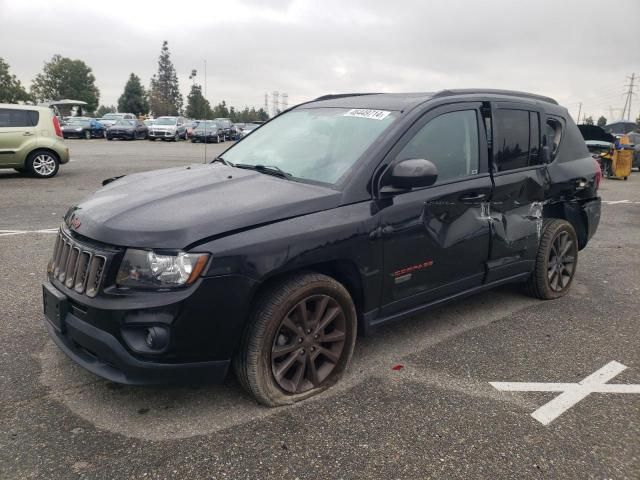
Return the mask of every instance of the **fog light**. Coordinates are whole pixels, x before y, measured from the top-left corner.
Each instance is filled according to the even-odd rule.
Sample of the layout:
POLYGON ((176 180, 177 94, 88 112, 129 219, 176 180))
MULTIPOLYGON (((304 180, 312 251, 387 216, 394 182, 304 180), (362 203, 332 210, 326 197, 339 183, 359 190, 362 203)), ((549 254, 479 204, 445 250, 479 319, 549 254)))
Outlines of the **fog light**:
POLYGON ((147 328, 145 338, 145 342, 148 347, 154 350, 158 350, 162 349, 166 347, 168 342, 168 333, 166 329, 159 327, 154 326, 147 328))

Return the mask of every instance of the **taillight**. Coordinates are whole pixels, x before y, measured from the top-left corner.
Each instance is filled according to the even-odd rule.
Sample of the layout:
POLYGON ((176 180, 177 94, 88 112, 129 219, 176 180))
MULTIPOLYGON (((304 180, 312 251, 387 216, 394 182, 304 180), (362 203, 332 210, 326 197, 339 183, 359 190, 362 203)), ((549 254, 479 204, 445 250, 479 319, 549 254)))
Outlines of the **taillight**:
POLYGON ((596 169, 595 178, 595 189, 598 190, 600 183, 602 179, 602 172, 600 164, 597 160, 596 158, 593 158, 596 169))
POLYGON ((58 120, 57 116, 53 116, 53 124, 55 133, 58 137, 63 138, 63 135, 61 129, 60 124, 58 120))

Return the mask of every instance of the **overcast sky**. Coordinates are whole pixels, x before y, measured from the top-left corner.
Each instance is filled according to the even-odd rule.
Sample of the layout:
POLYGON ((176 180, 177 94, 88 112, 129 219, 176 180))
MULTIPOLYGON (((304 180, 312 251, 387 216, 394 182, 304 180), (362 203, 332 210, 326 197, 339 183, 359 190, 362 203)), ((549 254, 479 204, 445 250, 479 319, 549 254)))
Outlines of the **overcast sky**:
MULTIPOLYGON (((627 77, 633 72, 640 73, 639 0, 617 0, 610 8, 605 1, 516 0, 376 1, 319 0, 295 1, 256 0, 238 1, 105 1, 0 0, 0 55, 27 86, 46 62, 56 53, 86 62, 93 70, 101 93, 100 104, 115 104, 131 71, 138 74, 146 86, 156 67, 162 41, 167 39, 185 100, 191 82, 187 79, 192 68, 199 70, 198 83, 204 83, 204 60, 207 60, 207 97, 213 104, 223 99, 236 107, 264 105, 264 92, 288 92, 290 105, 327 93, 377 91, 431 91, 444 88, 481 87, 517 89, 553 96, 576 116, 581 101, 583 113, 610 118, 609 107, 621 110, 627 77)), ((640 86, 631 112, 635 118, 640 110, 640 86)))

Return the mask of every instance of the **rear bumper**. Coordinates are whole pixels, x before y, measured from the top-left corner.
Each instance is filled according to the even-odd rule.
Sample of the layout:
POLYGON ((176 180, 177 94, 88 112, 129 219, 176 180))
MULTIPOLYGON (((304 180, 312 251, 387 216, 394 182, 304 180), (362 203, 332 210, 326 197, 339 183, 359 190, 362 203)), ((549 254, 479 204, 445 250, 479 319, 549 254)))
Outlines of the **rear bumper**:
POLYGON ((587 242, 591 239, 597 230, 600 221, 601 213, 601 199, 602 198, 598 197, 594 199, 587 202, 582 205, 582 209, 584 217, 586 221, 586 228, 587 242))
POLYGON ((70 313, 66 315, 64 333, 56 329, 45 319, 49 335, 60 349, 74 361, 89 371, 108 380, 119 383, 137 385, 176 383, 189 383, 222 382, 227 374, 230 360, 170 364, 139 360, 131 355, 114 336, 83 321, 70 313))

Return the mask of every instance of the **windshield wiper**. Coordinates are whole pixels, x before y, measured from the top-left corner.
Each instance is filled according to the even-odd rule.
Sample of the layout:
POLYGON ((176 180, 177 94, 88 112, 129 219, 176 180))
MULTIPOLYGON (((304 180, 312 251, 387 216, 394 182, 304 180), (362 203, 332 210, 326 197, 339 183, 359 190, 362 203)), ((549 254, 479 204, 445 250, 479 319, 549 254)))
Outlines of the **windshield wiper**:
POLYGON ((212 163, 216 163, 218 162, 228 166, 235 166, 230 162, 226 161, 222 156, 217 156, 219 157, 215 157, 211 162, 212 163))
POLYGON ((234 167, 253 170, 262 173, 271 175, 276 176, 280 178, 289 179, 293 175, 284 171, 278 167, 273 165, 263 165, 259 164, 255 165, 247 164, 233 164, 234 167))

